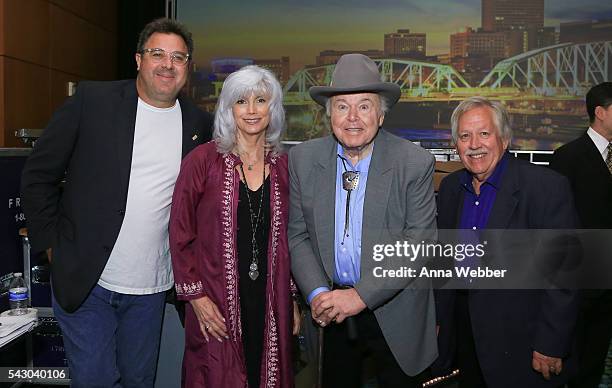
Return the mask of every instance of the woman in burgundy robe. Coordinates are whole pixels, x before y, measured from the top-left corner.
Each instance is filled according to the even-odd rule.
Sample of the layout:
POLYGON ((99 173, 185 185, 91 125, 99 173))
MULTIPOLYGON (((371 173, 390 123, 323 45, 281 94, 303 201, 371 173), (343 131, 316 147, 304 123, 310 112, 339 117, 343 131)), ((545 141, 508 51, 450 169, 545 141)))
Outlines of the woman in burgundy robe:
POLYGON ((197 148, 184 159, 175 188, 170 223, 170 243, 177 298, 187 301, 185 321, 185 347, 182 384, 186 387, 233 388, 293 387, 291 335, 299 330, 299 315, 292 298, 295 288, 290 276, 290 263, 287 239, 288 187, 287 155, 281 153, 280 138, 285 125, 281 86, 270 71, 255 66, 247 66, 229 76, 224 83, 218 104, 212 141, 197 148))

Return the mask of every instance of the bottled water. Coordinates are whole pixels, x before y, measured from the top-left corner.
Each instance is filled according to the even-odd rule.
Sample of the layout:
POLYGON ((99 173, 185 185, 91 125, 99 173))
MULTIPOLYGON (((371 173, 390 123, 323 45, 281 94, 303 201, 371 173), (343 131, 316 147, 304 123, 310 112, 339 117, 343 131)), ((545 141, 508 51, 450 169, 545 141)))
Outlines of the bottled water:
POLYGON ((27 314, 29 301, 28 300, 28 291, 21 273, 15 273, 13 279, 10 283, 9 288, 9 301, 10 311, 9 315, 15 316, 27 314))

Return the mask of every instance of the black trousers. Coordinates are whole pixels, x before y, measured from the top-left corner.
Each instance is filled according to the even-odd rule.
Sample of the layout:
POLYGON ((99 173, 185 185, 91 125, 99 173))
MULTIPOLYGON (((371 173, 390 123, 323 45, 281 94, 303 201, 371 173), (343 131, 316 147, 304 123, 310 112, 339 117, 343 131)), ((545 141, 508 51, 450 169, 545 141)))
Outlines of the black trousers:
POLYGON ((414 377, 406 375, 401 369, 391 352, 384 338, 373 312, 366 310, 356 316, 349 318, 353 320, 354 327, 356 331, 356 338, 350 333, 349 326, 346 321, 340 324, 331 324, 324 329, 323 385, 326 388, 362 388, 362 379, 364 372, 364 360, 368 357, 372 357, 374 370, 380 388, 403 388, 420 387, 427 377, 427 372, 414 377))
POLYGON ((598 291, 584 291, 580 314, 577 325, 578 367, 578 373, 574 378, 570 379, 569 388, 598 388, 604 370, 605 362, 608 352, 612 335, 612 290, 598 291))
MULTIPOLYGON (((458 377, 458 388, 486 388, 488 387, 484 378, 477 355, 469 311, 468 295, 468 291, 458 290, 456 295, 455 306, 456 337, 457 341, 456 352, 456 366, 460 369, 460 373, 458 377)), ((490 388, 496 388, 492 386, 490 388)), ((583 388, 583 386, 578 387, 583 388)))
POLYGON ((458 290, 456 294, 455 305, 456 339, 457 339, 456 354, 456 358, 457 367, 460 369, 459 382, 459 388, 486 388, 487 386, 484 379, 477 356, 469 312, 468 297, 468 291, 458 290))

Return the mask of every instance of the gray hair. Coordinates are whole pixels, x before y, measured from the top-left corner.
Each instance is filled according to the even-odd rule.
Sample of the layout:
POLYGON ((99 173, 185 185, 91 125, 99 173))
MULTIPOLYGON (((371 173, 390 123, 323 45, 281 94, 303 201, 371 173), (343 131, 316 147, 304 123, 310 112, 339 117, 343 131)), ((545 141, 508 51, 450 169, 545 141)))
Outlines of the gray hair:
POLYGON ((458 138, 459 120, 463 114, 473 109, 481 107, 489 108, 493 114, 493 121, 499 132, 499 135, 505 140, 510 141, 512 137, 511 120, 506 108, 499 101, 492 101, 480 96, 475 96, 462 101, 454 110, 451 117, 451 123, 452 137, 454 142, 457 143, 458 138))
MULTIPOLYGON (((383 113, 384 114, 388 113, 389 109, 389 105, 386 99, 381 96, 379 94, 373 93, 379 96, 380 108, 383 113)), ((332 96, 326 100, 326 105, 325 103, 327 117, 328 116, 329 118, 331 115, 331 102, 334 96, 332 96)))
POLYGON ((282 103, 283 98, 281 85, 271 71, 255 65, 248 65, 229 75, 224 82, 218 101, 215 115, 213 137, 217 144, 217 148, 220 153, 226 154, 232 152, 237 147, 236 125, 233 114, 232 108, 239 99, 247 98, 252 95, 261 95, 269 97, 270 121, 265 133, 267 150, 278 153, 282 148, 281 143, 281 136, 285 128, 285 113, 282 103))

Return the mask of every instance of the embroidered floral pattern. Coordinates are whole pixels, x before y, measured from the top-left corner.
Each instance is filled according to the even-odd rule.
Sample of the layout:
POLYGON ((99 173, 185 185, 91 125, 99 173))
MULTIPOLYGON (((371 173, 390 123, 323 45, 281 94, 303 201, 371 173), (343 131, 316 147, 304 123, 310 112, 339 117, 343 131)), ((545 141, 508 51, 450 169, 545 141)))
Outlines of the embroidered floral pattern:
POLYGON ((238 314, 239 310, 238 289, 236 267, 234 239, 233 231, 234 231, 232 215, 233 210, 234 188, 234 164, 231 155, 224 155, 225 169, 223 173, 223 185, 222 192, 223 196, 222 205, 222 220, 223 230, 222 234, 223 256, 225 263, 225 270, 227 297, 227 304, 229 312, 229 328, 233 339, 239 338, 241 334, 241 329, 238 314))
POLYGON ((298 290, 297 285, 296 285, 294 280, 292 276, 290 279, 290 289, 292 297, 296 298, 295 297, 298 295, 298 290))
POLYGON ((279 368, 278 366, 279 358, 277 323, 273 313, 270 309, 269 314, 269 330, 268 337, 269 351, 266 358, 267 371, 266 386, 270 388, 277 387, 279 383, 278 376, 279 368))
POLYGON ((203 293, 203 285, 201 281, 186 283, 175 283, 176 293, 183 296, 190 296, 197 295, 203 293))
MULTIPOLYGON (((265 355, 266 371, 265 379, 266 383, 266 387, 276 387, 280 382, 278 378, 279 367, 278 366, 279 361, 278 330, 276 319, 273 309, 275 294, 273 289, 270 293, 269 300, 267 304, 268 326, 267 340, 269 352, 265 355)), ((277 256, 278 241, 280 234, 281 216, 282 212, 281 210, 280 189, 275 172, 271 170, 271 181, 273 185, 271 192, 272 211, 271 246, 271 252, 269 255, 271 262, 270 268, 272 268, 269 281, 274 285, 274 279, 277 256)), ((276 162, 276 158, 274 156, 270 161, 271 165, 276 162)))

